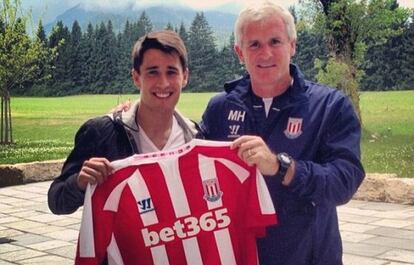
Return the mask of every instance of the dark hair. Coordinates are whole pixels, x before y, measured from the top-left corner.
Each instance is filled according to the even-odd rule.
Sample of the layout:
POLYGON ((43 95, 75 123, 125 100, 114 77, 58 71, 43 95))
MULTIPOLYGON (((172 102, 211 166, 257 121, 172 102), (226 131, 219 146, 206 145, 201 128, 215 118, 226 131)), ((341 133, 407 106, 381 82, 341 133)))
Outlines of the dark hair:
POLYGON ((132 53, 133 68, 138 72, 141 65, 143 61, 144 54, 147 50, 152 49, 157 49, 169 54, 176 53, 180 60, 182 67, 183 71, 187 70, 188 64, 188 60, 187 51, 185 47, 184 43, 180 37, 175 31, 167 30, 161 30, 163 31, 150 32, 138 39, 133 48, 132 53))

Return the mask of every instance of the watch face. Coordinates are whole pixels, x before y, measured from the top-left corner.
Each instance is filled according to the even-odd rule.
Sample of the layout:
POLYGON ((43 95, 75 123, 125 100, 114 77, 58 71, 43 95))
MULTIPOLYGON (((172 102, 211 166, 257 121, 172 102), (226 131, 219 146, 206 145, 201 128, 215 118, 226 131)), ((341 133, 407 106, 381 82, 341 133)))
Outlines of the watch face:
POLYGON ((279 163, 279 169, 276 175, 278 177, 280 181, 283 181, 287 171, 290 166, 292 162, 292 160, 290 156, 286 153, 279 153, 277 156, 279 163))
POLYGON ((290 158, 287 154, 283 153, 279 155, 281 156, 280 157, 283 163, 290 164, 291 160, 290 158))

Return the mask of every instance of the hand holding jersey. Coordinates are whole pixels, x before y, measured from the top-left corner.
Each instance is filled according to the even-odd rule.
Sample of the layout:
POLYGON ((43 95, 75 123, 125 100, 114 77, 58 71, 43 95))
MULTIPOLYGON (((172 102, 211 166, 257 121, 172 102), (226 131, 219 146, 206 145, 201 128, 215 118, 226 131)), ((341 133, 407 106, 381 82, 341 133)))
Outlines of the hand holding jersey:
POLYGON ((256 168, 248 166, 239 159, 235 150, 229 148, 230 142, 218 142, 194 140, 178 149, 132 156, 128 158, 112 162, 114 172, 103 185, 93 186, 87 189, 75 265, 100 264, 107 258, 109 264, 153 264, 157 265, 194 264, 258 265, 256 239, 266 233, 265 227, 277 223, 274 207, 263 177, 256 168))
POLYGON ((108 159, 101 157, 94 157, 90 159, 85 161, 84 161, 81 169, 77 178, 77 183, 79 188, 83 191, 85 191, 88 183, 93 185, 94 184, 102 184, 112 172, 113 169, 108 159))
POLYGON ((257 165, 260 172, 264 175, 273 175, 277 172, 278 166, 276 157, 273 153, 268 147, 266 143, 260 137, 248 135, 240 137, 233 142, 231 146, 232 149, 238 149, 238 156, 243 160, 250 166, 257 165))
MULTIPOLYGON (((263 175, 272 176, 276 175, 280 170, 280 163, 277 157, 277 155, 272 152, 268 146, 261 137, 252 135, 246 135, 240 137, 234 141, 231 146, 232 150, 238 148, 238 156, 250 166, 256 165, 259 170, 263 175)), ((293 178, 294 174, 294 162, 292 159, 292 162, 283 178, 282 184, 286 186, 289 185, 293 178)))

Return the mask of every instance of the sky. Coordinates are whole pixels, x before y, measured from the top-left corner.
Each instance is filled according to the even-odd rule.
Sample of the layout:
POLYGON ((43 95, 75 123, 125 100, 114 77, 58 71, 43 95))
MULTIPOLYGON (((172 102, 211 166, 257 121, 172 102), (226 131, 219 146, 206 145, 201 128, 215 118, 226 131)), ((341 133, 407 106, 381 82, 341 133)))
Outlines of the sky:
MULTIPOLYGON (((244 4, 256 0, 21 0, 24 8, 31 8, 32 12, 32 17, 35 25, 41 16, 44 24, 51 22, 59 15, 63 13, 66 10, 80 3, 81 3, 87 8, 102 8, 113 9, 125 7, 135 3, 139 7, 151 5, 159 5, 157 4, 168 5, 179 4, 200 10, 206 10, 227 4, 236 4, 240 6, 244 4)), ((296 4, 299 0, 276 0, 282 5, 286 7, 296 4)), ((401 6, 414 8, 414 0, 398 0, 401 6)))
MULTIPOLYGON (((81 3, 87 8, 102 8, 113 9, 125 7, 135 3, 139 7, 151 5, 171 5, 178 4, 200 10, 200 9, 205 10, 211 9, 226 4, 232 4, 242 5, 249 2, 256 1, 254 0, 21 0, 22 4, 25 9, 31 8, 33 20, 37 21, 41 16, 44 24, 52 21, 66 10, 80 3, 81 3)), ((283 5, 287 7, 298 2, 298 0, 278 0, 282 6, 283 5)))

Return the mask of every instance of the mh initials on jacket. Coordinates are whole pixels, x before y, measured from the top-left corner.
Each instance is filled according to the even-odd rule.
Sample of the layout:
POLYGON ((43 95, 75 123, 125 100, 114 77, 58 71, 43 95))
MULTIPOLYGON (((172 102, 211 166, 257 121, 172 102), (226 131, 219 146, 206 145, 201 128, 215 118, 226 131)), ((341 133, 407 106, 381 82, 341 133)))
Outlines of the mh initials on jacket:
POLYGON ((244 122, 246 111, 234 110, 230 110, 228 117, 228 120, 231 121, 235 121, 239 122, 240 121, 244 122))

